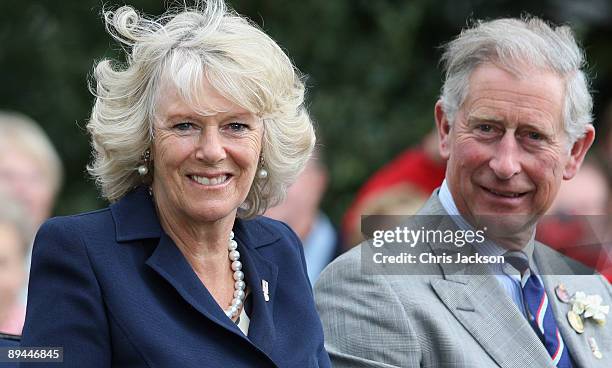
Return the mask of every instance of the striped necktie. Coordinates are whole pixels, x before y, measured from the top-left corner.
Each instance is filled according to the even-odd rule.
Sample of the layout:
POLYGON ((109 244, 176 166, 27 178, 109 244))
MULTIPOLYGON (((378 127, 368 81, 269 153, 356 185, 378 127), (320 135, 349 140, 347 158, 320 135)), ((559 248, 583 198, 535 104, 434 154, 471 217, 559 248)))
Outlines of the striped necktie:
POLYGON ((555 366, 559 368, 571 368, 572 366, 568 350, 564 343, 558 328, 542 282, 539 276, 534 273, 530 268, 528 259, 525 253, 516 251, 512 251, 505 254, 505 260, 522 274, 521 283, 523 298, 529 321, 530 324, 544 345, 551 357, 555 366))

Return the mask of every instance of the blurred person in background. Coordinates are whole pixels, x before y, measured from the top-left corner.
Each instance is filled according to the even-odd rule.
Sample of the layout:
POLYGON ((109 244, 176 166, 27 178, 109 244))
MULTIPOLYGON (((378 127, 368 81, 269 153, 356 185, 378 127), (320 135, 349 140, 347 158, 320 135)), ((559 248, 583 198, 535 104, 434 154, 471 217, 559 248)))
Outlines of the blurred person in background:
POLYGON ((25 318, 25 304, 21 298, 21 294, 27 279, 27 274, 25 261, 33 232, 26 213, 20 202, 16 201, 0 190, 0 311, 0 332, 20 336, 25 318))
POLYGON ((0 188, 10 195, 23 203, 33 225, 37 227, 49 217, 52 211, 55 199, 61 187, 63 168, 59 156, 44 131, 31 119, 24 115, 14 112, 0 111, 0 188))
POLYGON ((108 32, 126 48, 126 63, 104 60, 97 63, 93 75, 95 100, 88 126, 95 160, 87 167, 110 206, 105 209, 74 216, 58 217, 43 223, 36 237, 32 258, 26 321, 21 346, 60 346, 64 348, 63 367, 246 367, 330 367, 299 238, 283 223, 258 215, 279 201, 307 162, 315 143, 314 129, 304 102, 305 89, 301 74, 277 43, 250 21, 228 8, 223 0, 210 0, 191 7, 179 6, 156 18, 142 15, 129 5, 103 12, 108 32))
MULTIPOLYGON (((407 149, 377 171, 361 186, 354 200, 344 215, 342 222, 342 237, 345 250, 350 248, 364 240, 361 230, 361 218, 365 215, 393 215, 404 216, 411 215, 417 212, 427 200, 433 190, 440 186, 444 178, 446 163, 440 156, 438 149, 438 139, 435 130, 431 130, 421 141, 419 145, 407 149)), ((394 223, 389 223, 387 227, 393 227, 394 223)))
POLYGON ((610 211, 608 205, 610 198, 610 186, 603 166, 593 157, 587 157, 581 168, 572 180, 563 182, 556 197, 547 213, 538 224, 536 238, 540 241, 588 266, 596 269, 612 282, 612 258, 610 222, 610 211))
MULTIPOLYGON (((0 111, 0 189, 11 199, 20 202, 25 211, 25 215, 35 231, 52 213, 55 200, 60 190, 63 177, 63 165, 57 152, 48 137, 36 122, 21 113, 9 111, 0 111)), ((26 251, 26 256, 22 258, 26 272, 30 272, 31 244, 27 244, 26 251)), ((20 296, 24 305, 27 297, 27 283, 22 283, 20 296)))
POLYGON ((604 215, 608 213, 607 203, 609 198, 610 190, 604 169, 595 157, 587 157, 584 163, 573 180, 569 181, 564 181, 560 187, 558 196, 550 207, 549 214, 559 213, 583 215, 604 215))
MULTIPOLYGON (((597 130, 602 134, 598 134, 599 139, 597 143, 597 152, 600 157, 600 161, 606 173, 608 182, 612 184, 612 101, 609 101, 603 111, 600 121, 601 123, 597 130)), ((608 202, 608 206, 612 211, 612 202, 608 202)))
POLYGON ((293 229, 302 241, 310 281, 313 286, 320 273, 341 251, 339 235, 328 217, 320 208, 321 201, 327 188, 328 174, 321 152, 322 148, 318 147, 307 163, 305 169, 287 191, 287 196, 283 202, 278 205, 267 210, 264 214, 271 218, 285 222, 293 229))

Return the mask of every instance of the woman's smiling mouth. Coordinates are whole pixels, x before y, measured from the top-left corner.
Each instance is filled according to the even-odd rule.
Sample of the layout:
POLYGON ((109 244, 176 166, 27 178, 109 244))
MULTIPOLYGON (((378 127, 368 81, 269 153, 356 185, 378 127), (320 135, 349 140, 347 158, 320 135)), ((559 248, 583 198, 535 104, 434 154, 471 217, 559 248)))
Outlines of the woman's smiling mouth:
POLYGON ((199 184, 206 186, 212 186, 221 185, 227 182, 231 179, 231 175, 223 174, 222 175, 210 176, 188 175, 189 178, 199 184))

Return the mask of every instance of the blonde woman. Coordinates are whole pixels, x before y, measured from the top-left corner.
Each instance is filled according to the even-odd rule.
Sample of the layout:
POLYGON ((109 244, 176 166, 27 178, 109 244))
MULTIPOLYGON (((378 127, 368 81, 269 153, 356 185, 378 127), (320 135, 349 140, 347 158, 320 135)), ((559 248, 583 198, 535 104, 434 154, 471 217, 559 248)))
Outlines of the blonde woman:
POLYGON ((63 367, 330 367, 329 359, 323 345, 322 328, 312 300, 301 243, 285 224, 257 216, 282 198, 285 189, 302 169, 314 145, 313 126, 303 105, 304 87, 299 73, 276 43, 251 23, 225 7, 223 1, 209 1, 197 9, 174 10, 157 19, 145 18, 128 6, 105 14, 108 30, 129 50, 125 65, 104 60, 97 64, 94 74, 96 99, 88 126, 95 158, 89 169, 111 206, 101 211, 55 219, 43 224, 34 246, 27 317, 21 346, 63 346, 63 367))

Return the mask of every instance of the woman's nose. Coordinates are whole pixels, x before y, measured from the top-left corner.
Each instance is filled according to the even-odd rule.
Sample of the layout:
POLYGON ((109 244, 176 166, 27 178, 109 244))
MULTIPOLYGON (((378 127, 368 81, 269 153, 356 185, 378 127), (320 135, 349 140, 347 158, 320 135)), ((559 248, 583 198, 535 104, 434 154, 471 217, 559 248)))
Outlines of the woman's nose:
POLYGON ((216 163, 226 159, 226 153, 221 134, 216 127, 207 127, 202 130, 197 143, 196 152, 196 158, 209 163, 216 163))

